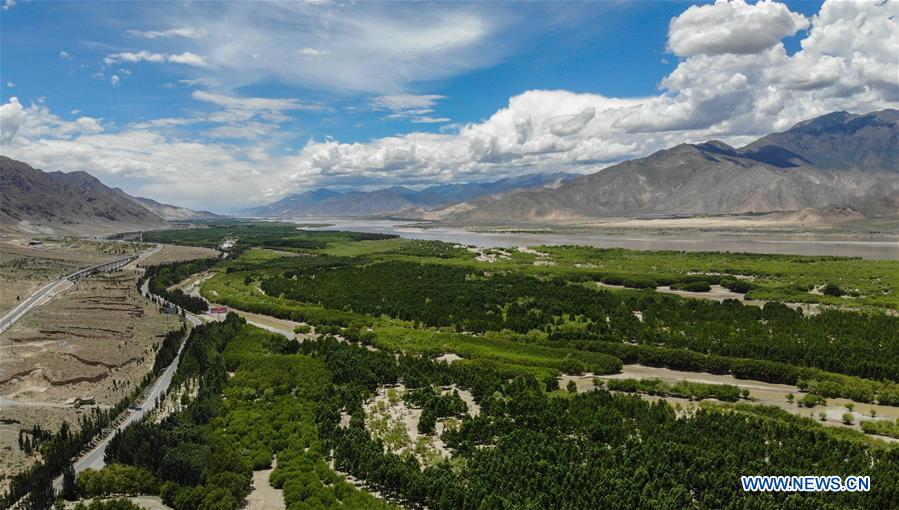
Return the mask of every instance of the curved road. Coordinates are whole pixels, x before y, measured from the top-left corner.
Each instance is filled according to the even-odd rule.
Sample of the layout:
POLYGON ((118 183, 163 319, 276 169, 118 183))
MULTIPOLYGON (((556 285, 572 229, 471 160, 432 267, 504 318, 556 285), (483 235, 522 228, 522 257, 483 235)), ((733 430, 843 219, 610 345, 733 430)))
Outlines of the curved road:
MULTIPOLYGON (((123 421, 113 430, 103 436, 93 449, 83 455, 73 463, 76 473, 89 469, 101 469, 104 465, 105 450, 114 434, 139 421, 156 406, 156 401, 169 387, 178 365, 183 348, 186 343, 186 339, 181 344, 175 358, 172 362, 144 395, 142 403, 136 408, 130 408, 123 413, 127 413, 123 421)), ((185 317, 194 328, 204 322, 200 317, 185 311, 185 317)), ((62 475, 54 480, 54 489, 59 492, 62 488, 62 475)), ((141 293, 149 296, 148 282, 144 282, 141 288, 141 293)))

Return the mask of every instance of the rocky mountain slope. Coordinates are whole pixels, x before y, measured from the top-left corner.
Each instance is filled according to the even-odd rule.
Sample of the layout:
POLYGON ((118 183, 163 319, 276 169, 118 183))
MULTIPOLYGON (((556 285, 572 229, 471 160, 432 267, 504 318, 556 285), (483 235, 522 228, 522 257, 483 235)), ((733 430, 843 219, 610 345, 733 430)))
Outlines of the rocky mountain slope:
POLYGON ((769 135, 740 149, 715 141, 698 144, 683 144, 637 160, 628 161, 576 179, 557 188, 522 192, 477 205, 450 217, 449 222, 468 224, 567 221, 624 216, 650 217, 655 216, 756 213, 849 206, 869 215, 898 214, 891 206, 899 189, 899 169, 897 165, 897 110, 885 110, 865 115, 852 115, 841 111, 798 124, 786 132, 769 135))
POLYGON ((163 228, 168 225, 167 220, 121 190, 110 188, 86 172, 44 172, 25 163, 0 156, 0 225, 3 229, 46 234, 101 234, 151 228, 163 228))
MULTIPOLYGON (((131 197, 129 194, 128 197, 155 214, 167 221, 185 221, 218 218, 221 216, 209 211, 202 210, 198 211, 183 207, 162 203, 152 199, 143 197, 131 197)), ((117 188, 115 190, 125 192, 117 188)))

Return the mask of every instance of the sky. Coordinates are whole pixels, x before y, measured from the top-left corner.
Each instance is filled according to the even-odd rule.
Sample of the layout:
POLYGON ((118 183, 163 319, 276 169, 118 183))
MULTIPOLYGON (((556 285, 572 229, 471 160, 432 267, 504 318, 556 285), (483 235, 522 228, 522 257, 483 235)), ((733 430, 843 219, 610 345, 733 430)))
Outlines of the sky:
POLYGON ((344 190, 491 180, 537 172, 589 173, 678 144, 720 139, 737 147, 769 132, 784 130, 803 120, 832 111, 860 113, 899 106, 899 1, 864 1, 570 2, 114 2, 0 1, 0 153, 48 171, 85 171, 129 193, 179 205, 229 212, 321 186, 344 190))

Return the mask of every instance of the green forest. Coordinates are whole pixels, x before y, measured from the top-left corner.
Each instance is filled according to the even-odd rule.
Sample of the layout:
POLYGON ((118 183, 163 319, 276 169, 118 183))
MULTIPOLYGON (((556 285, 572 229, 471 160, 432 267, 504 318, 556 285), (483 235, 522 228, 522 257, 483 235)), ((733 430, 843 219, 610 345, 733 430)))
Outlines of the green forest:
MULTIPOLYGON (((237 509, 250 492, 252 471, 275 467, 269 479, 290 509, 355 508, 510 509, 663 508, 737 509, 899 508, 899 447, 878 437, 896 437, 895 420, 870 416, 853 427, 826 426, 817 419, 753 401, 749 391, 734 385, 630 378, 599 380, 586 391, 559 387, 560 375, 589 377, 620 373, 626 364, 707 373, 795 386, 797 408, 839 398, 866 405, 899 406, 899 317, 889 312, 899 297, 899 265, 858 259, 713 253, 639 252, 564 246, 490 250, 380 235, 302 229, 283 223, 218 222, 207 227, 144 234, 146 241, 217 247, 228 241, 223 259, 158 266, 147 272, 151 287, 160 291, 201 271, 215 273, 200 287, 203 298, 237 309, 296 322, 301 342, 250 325, 236 313, 193 329, 187 338, 169 398, 181 404, 175 412, 133 425, 115 436, 106 451, 106 469, 79 473, 71 491, 80 498, 155 494, 173 509, 237 509), (426 461, 412 453, 393 451, 369 429, 370 405, 386 387, 406 391, 395 403, 420 413, 412 432, 440 442, 447 455, 426 461), (873 489, 870 493, 745 493, 740 486, 741 475, 801 475, 870 475, 873 489), (722 288, 743 298, 699 299, 676 295, 667 289, 701 294, 722 288), (460 390, 471 394, 477 412, 459 396, 460 390), (696 402, 686 407, 665 401, 670 397, 696 402)), ((164 362, 173 358, 175 337, 159 351, 164 362)))

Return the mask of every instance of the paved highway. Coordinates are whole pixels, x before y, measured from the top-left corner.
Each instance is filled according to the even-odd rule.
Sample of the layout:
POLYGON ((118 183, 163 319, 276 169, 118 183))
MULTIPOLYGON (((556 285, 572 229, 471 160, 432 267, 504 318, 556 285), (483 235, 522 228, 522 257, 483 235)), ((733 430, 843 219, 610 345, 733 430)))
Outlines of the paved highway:
MULTIPOLYGON (((183 348, 186 342, 182 342, 175 359, 157 380, 145 395, 138 409, 129 409, 125 411, 125 418, 115 429, 101 438, 96 446, 74 462, 75 473, 90 469, 101 469, 104 465, 105 450, 115 431, 120 431, 139 421, 155 407, 157 399, 168 390, 178 365, 183 348)), ((191 313, 185 311, 185 318, 195 327, 203 323, 201 318, 191 313)), ((62 488, 62 475, 54 480, 54 488, 58 493, 62 488)), ((144 282, 141 291, 144 295, 148 294, 148 282, 144 282)))
MULTIPOLYGON (((6 313, 0 319, 0 335, 8 329, 30 311, 48 302, 55 296, 71 287, 79 278, 99 271, 105 271, 119 268, 140 257, 130 256, 113 261, 86 268, 64 276, 47 284, 39 289, 6 313)), ((147 257, 152 252, 146 252, 147 257)), ((154 249, 158 251, 158 247, 154 249)))

